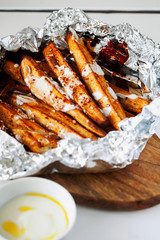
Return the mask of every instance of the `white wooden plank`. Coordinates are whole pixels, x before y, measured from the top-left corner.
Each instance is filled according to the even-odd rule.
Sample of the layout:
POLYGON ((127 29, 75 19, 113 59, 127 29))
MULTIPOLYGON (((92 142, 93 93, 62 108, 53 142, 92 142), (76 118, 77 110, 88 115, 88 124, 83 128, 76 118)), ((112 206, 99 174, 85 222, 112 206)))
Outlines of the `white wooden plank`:
MULTIPOLYGON (((141 33, 146 35, 151 38, 156 42, 160 42, 160 37, 157 23, 160 22, 160 14, 87 14, 92 17, 113 25, 125 22, 129 23, 138 29, 141 33)), ((49 13, 0 13, 0 38, 11 34, 14 34, 24 28, 30 26, 38 27, 42 27, 45 21, 47 16, 49 16, 49 13)))
POLYGON ((132 1, 122 0, 121 1, 117 0, 108 1, 100 0, 96 1, 90 0, 84 0, 78 1, 72 0, 68 1, 60 0, 56 1, 50 0, 26 0, 13 0, 15 1, 7 0, 0 0, 0 8, 15 9, 58 9, 68 7, 78 8, 85 9, 103 9, 101 10, 113 9, 113 10, 117 9, 122 10, 120 9, 133 10, 137 10, 141 9, 146 10, 160 10, 160 1, 158 0, 140 0, 142 1, 136 0, 132 1))

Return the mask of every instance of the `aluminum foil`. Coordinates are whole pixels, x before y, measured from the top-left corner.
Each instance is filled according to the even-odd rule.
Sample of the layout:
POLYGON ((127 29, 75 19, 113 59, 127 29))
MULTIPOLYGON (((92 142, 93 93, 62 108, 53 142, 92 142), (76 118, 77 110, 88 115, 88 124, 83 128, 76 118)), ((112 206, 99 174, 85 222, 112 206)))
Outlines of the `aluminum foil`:
MULTIPOLYGON (((144 148, 148 140, 155 132, 156 127, 160 120, 160 46, 155 44, 152 40, 140 34, 137 30, 127 23, 114 26, 108 25, 104 23, 88 17, 83 11, 76 9, 66 8, 51 14, 47 19, 42 29, 27 27, 14 36, 8 36, 0 40, 1 62, 5 59, 5 50, 12 51, 16 51, 20 48, 29 50, 33 52, 38 52, 42 43, 49 40, 53 40, 58 46, 67 47, 65 40, 66 29, 71 25, 77 32, 89 32, 101 37, 101 43, 106 44, 109 39, 116 38, 120 41, 124 41, 128 44, 129 56, 126 66, 137 73, 137 79, 133 78, 135 83, 139 78, 151 92, 151 96, 153 100, 148 106, 144 107, 142 113, 133 118, 127 118, 120 122, 120 131, 113 131, 108 133, 104 138, 100 138, 96 141, 90 141, 89 139, 77 140, 68 138, 59 141, 56 149, 50 150, 43 154, 37 154, 28 152, 24 149, 23 145, 6 133, 0 130, 0 179, 3 180, 34 174, 50 164, 57 162, 68 168, 71 173, 73 169, 88 169, 90 172, 97 167, 103 161, 103 167, 100 171, 123 168, 137 159, 144 148)), ((56 166, 49 168, 51 173, 59 170, 56 166)))

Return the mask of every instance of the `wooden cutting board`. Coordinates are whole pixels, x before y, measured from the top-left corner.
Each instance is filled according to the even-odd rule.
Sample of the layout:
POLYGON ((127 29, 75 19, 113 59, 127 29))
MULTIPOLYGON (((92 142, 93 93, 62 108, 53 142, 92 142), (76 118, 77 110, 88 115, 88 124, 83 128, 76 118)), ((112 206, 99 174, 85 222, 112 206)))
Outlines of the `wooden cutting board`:
POLYGON ((154 135, 148 142, 146 147, 141 154, 139 159, 132 164, 123 169, 116 171, 107 173, 91 174, 61 174, 57 173, 50 175, 45 175, 44 177, 55 181, 59 183, 65 187, 72 195, 75 199, 76 203, 93 207, 118 210, 131 210, 142 209, 150 207, 156 204, 160 203, 160 139, 154 135))

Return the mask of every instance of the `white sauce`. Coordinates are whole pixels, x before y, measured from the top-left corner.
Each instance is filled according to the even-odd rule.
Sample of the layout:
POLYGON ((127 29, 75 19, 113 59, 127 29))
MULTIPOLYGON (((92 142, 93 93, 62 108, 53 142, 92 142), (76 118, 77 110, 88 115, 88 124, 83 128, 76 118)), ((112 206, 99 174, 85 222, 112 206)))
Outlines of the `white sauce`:
POLYGON ((70 104, 63 101, 63 99, 61 99, 57 98, 59 99, 54 99, 54 103, 52 103, 52 107, 53 106, 55 110, 60 111, 66 112, 72 110, 76 108, 79 108, 73 104, 70 104))
POLYGON ((53 57, 53 54, 49 54, 46 56, 53 57))
POLYGON ((49 126, 54 127, 56 126, 52 123, 48 123, 47 128, 49 126))
POLYGON ((135 94, 132 94, 128 95, 120 93, 116 93, 117 96, 121 98, 128 98, 133 100, 138 98, 139 97, 135 94))
POLYGON ((86 64, 86 65, 81 74, 83 76, 81 77, 86 77, 92 72, 90 67, 89 64, 86 64))
POLYGON ((67 104, 66 104, 63 109, 64 112, 67 112, 76 108, 75 105, 67 104))
POLYGON ((99 66, 94 60, 92 64, 86 64, 86 65, 81 74, 82 74, 82 77, 87 77, 92 71, 98 75, 104 75, 104 73, 100 66, 99 66))
POLYGON ((15 118, 13 119, 17 120, 21 119, 21 116, 17 116, 19 115, 13 117, 15 118))
POLYGON ((115 99, 117 99, 117 97, 115 93, 111 87, 108 87, 108 90, 111 96, 115 99))
POLYGON ((102 110, 105 116, 108 117, 110 115, 111 111, 111 106, 108 106, 102 109, 102 110))
POLYGON ((36 240, 45 239, 43 240, 53 239, 55 240, 60 238, 65 232, 68 226, 68 217, 66 212, 62 205, 57 201, 49 196, 37 193, 26 193, 28 194, 21 195, 11 200, 4 205, 0 210, 0 234, 4 237, 9 240, 13 240, 17 239, 21 240, 28 239, 36 240))
POLYGON ((35 95, 39 98, 39 99, 44 100, 50 104, 57 110, 65 112, 75 109, 77 107, 73 104, 69 104, 64 101, 63 98, 55 98, 53 89, 55 88, 65 97, 70 100, 66 95, 63 90, 59 85, 58 83, 54 81, 50 78, 45 76, 40 77, 42 78, 34 77, 30 76, 30 79, 26 78, 25 81, 26 83, 34 94, 35 95))
POLYGON ((36 88, 40 91, 38 92, 43 92, 43 96, 46 98, 49 98, 47 97, 51 96, 51 94, 53 91, 53 86, 49 83, 51 83, 51 80, 48 78, 44 76, 43 76, 40 78, 32 77, 33 81, 34 79, 36 80, 31 83, 35 86, 34 87, 36 88))
POLYGON ((14 66, 15 68, 19 67, 19 64, 14 64, 14 66))
POLYGON ((55 67, 59 70, 59 72, 63 71, 63 75, 68 77, 69 76, 74 76, 75 75, 71 70, 71 69, 64 65, 60 66, 56 65, 55 67))
POLYGON ((100 66, 94 61, 91 65, 90 63, 90 65, 94 73, 96 73, 98 75, 104 75, 104 73, 100 66))
POLYGON ((108 100, 108 97, 106 96, 103 98, 106 100, 108 100))
POLYGON ((97 55, 99 53, 102 47, 101 43, 97 43, 95 47, 94 46, 94 51, 97 55))
POLYGON ((79 79, 76 75, 71 69, 64 65, 63 65, 59 67, 58 65, 56 66, 58 70, 61 74, 58 78, 58 79, 64 88, 66 92, 67 95, 72 99, 73 99, 73 92, 75 87, 79 85, 82 85, 81 81, 79 79))
POLYGON ((92 94, 93 96, 96 101, 100 100, 103 96, 102 93, 101 93, 97 91, 98 92, 93 92, 92 94))

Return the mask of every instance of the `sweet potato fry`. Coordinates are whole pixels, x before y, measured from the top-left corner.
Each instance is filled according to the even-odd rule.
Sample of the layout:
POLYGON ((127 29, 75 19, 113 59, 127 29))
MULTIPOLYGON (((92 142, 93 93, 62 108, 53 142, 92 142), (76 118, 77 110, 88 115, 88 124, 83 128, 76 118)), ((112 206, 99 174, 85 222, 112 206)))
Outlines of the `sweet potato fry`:
POLYGON ((90 138, 93 140, 97 140, 97 136, 87 130, 80 125, 74 120, 68 116, 64 113, 55 110, 51 107, 34 98, 34 97, 29 96, 18 93, 13 93, 10 97, 9 102, 10 100, 10 103, 17 107, 18 107, 24 111, 28 116, 36 121, 49 130, 54 131, 60 138, 64 138, 68 136, 72 137, 73 138, 90 138))
POLYGON ((6 103, 1 100, 0 101, 0 118, 4 123, 7 128, 13 133, 16 139, 25 145, 32 151, 38 153, 42 153, 50 149, 57 147, 57 140, 54 133, 52 133, 46 130, 42 127, 33 121, 26 118, 17 110, 13 106, 6 103))
POLYGON ((2 98, 2 99, 6 97, 7 93, 12 90, 16 87, 16 85, 15 81, 11 80, 10 80, 5 87, 1 90, 0 94, 0 98, 2 98))
POLYGON ((92 57, 82 41, 78 36, 74 30, 70 28, 67 35, 67 40, 70 51, 73 53, 73 56, 76 62, 82 77, 87 87, 94 98, 97 102, 104 113, 108 118, 112 124, 116 129, 119 129, 118 125, 120 121, 126 117, 125 113, 114 92, 109 86, 104 77, 104 73, 100 67, 92 57))
POLYGON ((24 57, 21 63, 21 69, 24 80, 31 91, 35 96, 51 106, 55 109, 59 111, 65 112, 71 116, 76 120, 82 125, 92 132, 97 134, 99 136, 105 136, 106 132, 99 127, 91 120, 78 108, 76 104, 73 103, 63 90, 58 83, 54 81, 45 74, 38 66, 34 60, 30 57, 24 57))
POLYGON ((135 115, 134 114, 127 111, 125 111, 126 117, 130 118, 131 117, 135 117, 135 115))
POLYGON ((6 98, 6 97, 8 93, 9 92, 14 90, 26 92, 24 93, 30 93, 30 91, 28 87, 23 85, 20 85, 16 84, 16 82, 11 79, 10 80, 7 84, 0 92, 0 98, 2 99, 6 98))
POLYGON ((74 71, 73 71, 65 60, 61 53, 52 42, 46 46, 43 52, 45 58, 53 72, 54 73, 66 92, 73 101, 77 103, 77 104, 86 114, 87 115, 99 125, 102 127, 108 126, 108 122, 106 118, 90 96, 87 91, 84 84, 82 83, 74 71))
POLYGON ((36 61, 36 62, 42 71, 47 74, 47 76, 51 77, 56 79, 57 78, 55 74, 53 72, 49 66, 46 62, 38 61, 36 61))
POLYGON ((14 80, 22 84, 22 85, 26 85, 21 75, 20 69, 20 65, 16 63, 10 61, 6 61, 3 67, 4 72, 14 80))
POLYGON ((113 89, 117 96, 118 97, 120 98, 120 101, 123 107, 128 110, 134 113, 140 113, 142 111, 143 107, 149 104, 149 101, 146 100, 140 97, 135 94, 129 93, 129 92, 122 89, 118 87, 111 83, 109 83, 110 87, 113 89))

